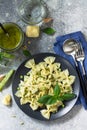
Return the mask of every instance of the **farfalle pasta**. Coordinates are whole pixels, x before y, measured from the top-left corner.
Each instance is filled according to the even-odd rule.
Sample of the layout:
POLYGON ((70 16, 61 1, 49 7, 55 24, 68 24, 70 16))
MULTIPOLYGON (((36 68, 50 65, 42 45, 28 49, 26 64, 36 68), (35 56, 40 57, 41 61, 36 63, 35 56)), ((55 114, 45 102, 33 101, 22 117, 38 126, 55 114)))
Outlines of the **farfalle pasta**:
POLYGON ((51 95, 53 94, 53 91, 57 81, 60 87, 61 91, 62 94, 67 93, 72 93, 72 84, 73 84, 75 80, 75 76, 69 74, 69 73, 68 69, 62 71, 61 68, 61 64, 55 62, 55 57, 50 56, 48 57, 47 57, 41 62, 37 64, 36 64, 34 59, 29 60, 24 66, 30 69, 28 73, 25 75, 24 76, 23 80, 20 80, 20 81, 17 92, 16 91, 16 96, 20 98, 20 101, 21 105, 24 104, 29 103, 31 108, 35 111, 36 110, 39 108, 42 110, 40 111, 42 115, 43 116, 48 119, 50 118, 51 113, 53 113, 57 112, 59 107, 64 105, 62 101, 58 101, 55 103, 51 105, 45 105, 38 102, 38 99, 44 95, 46 94, 51 95))

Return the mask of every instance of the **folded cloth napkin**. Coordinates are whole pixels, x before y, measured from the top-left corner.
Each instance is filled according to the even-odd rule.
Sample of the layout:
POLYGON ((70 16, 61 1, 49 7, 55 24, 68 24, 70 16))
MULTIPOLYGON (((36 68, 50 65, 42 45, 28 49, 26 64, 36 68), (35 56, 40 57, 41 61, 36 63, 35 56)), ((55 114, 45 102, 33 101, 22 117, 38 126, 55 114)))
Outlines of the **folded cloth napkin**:
MULTIPOLYGON (((76 32, 68 34, 62 36, 58 36, 56 39, 56 43, 54 43, 54 48, 53 48, 56 53, 57 54, 63 57, 69 61, 74 67, 75 65, 75 64, 73 60, 72 56, 65 54, 63 50, 63 44, 65 40, 69 39, 73 39, 81 43, 84 50, 85 56, 84 65, 86 73, 87 75, 87 43, 82 32, 81 31, 77 31, 79 32, 76 32)), ((80 92, 78 100, 76 104, 82 104, 83 105, 86 110, 87 108, 87 104, 83 95, 82 90, 80 87, 80 92)), ((81 67, 80 65, 79 67, 81 67)))

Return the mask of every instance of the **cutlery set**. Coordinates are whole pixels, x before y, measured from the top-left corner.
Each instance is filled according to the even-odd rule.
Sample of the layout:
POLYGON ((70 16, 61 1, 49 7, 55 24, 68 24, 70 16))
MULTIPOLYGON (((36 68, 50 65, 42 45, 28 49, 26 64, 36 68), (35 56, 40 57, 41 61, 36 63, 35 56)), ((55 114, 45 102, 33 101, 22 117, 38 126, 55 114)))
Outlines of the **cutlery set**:
POLYGON ((78 42, 72 39, 69 39, 65 41, 63 47, 63 51, 67 54, 71 55, 72 56, 75 63, 76 70, 78 74, 80 81, 81 86, 83 93, 84 96, 87 103, 87 79, 85 71, 84 64, 85 56, 83 48, 81 44, 81 43, 78 42), (79 64, 81 65, 81 69, 78 67, 80 67, 79 64))

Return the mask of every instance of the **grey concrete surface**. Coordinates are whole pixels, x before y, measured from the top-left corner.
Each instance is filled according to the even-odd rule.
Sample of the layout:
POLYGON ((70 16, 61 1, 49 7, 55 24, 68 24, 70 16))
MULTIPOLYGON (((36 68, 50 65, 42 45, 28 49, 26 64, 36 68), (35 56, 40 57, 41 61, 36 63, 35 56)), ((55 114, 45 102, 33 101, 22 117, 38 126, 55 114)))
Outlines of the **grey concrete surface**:
MULTIPOLYGON (((57 120, 49 122, 44 122, 33 119, 24 114, 18 107, 15 102, 12 93, 11 83, 9 86, 0 93, 0 130, 55 130, 53 129, 58 130, 86 130, 87 128, 87 111, 80 105, 76 106, 65 116, 57 120), (12 105, 11 107, 7 107, 2 104, 2 100, 5 95, 8 94, 8 93, 12 95, 12 105)), ((82 31, 87 39, 87 0, 45 0, 45 1, 47 4, 49 12, 49 17, 50 15, 53 19, 53 22, 51 26, 56 30, 56 31, 55 35, 51 36, 41 33, 41 34, 40 38, 34 39, 25 38, 25 43, 26 45, 28 41, 31 41, 31 43, 28 47, 32 55, 33 54, 34 54, 42 52, 52 52, 54 53, 53 49, 53 45, 56 40, 56 36, 62 35, 73 32, 78 31, 82 31)), ((0 22, 6 22, 11 21, 9 22, 14 22, 20 25, 24 32, 25 30, 26 24, 22 21, 20 19, 16 11, 15 6, 15 0, 0 0, 0 22)), ((0 73, 6 72, 9 68, 6 71, 6 68, 0 68, 0 73)), ((21 61, 25 59, 25 58, 26 57, 22 56, 21 60, 18 60, 18 66, 21 62, 21 61)), ((22 54, 21 53, 21 52, 17 52, 17 56, 22 54)))

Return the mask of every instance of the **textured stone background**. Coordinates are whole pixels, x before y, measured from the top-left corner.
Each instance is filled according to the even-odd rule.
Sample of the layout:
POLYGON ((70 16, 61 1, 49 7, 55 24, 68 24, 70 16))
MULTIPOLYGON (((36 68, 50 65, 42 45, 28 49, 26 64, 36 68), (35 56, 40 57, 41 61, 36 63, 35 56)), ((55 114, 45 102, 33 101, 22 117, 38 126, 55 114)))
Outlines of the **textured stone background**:
MULTIPOLYGON (((51 36, 49 36, 45 34, 41 34, 40 38, 34 39, 27 39, 25 40, 25 44, 30 40, 32 42, 28 47, 32 55, 33 54, 34 54, 42 52, 53 52, 53 44, 55 41, 56 36, 81 30, 84 34, 87 39, 87 0, 43 0, 47 3, 49 11, 49 15, 54 19, 53 24, 51 25, 56 31, 55 35, 51 36)), ((87 111, 81 106, 76 106, 65 116, 55 121, 47 122, 43 122, 36 120, 33 119, 25 115, 18 107, 15 102, 13 98, 12 97, 13 102, 12 107, 5 107, 1 102, 5 94, 9 93, 12 95, 11 89, 11 85, 1 93, 0 94, 0 130, 44 130, 54 130, 52 129, 59 130, 82 130, 86 130, 87 128, 87 111), (21 122, 24 122, 24 125, 21 125, 21 122), (12 117, 15 115, 17 117, 12 117)), ((15 5, 15 0, 0 0, 0 22, 3 22, 1 23, 8 21, 18 23, 22 28, 25 32, 25 28, 26 24, 21 21, 18 16, 16 12, 15 5)), ((0 74, 2 70, 2 68, 1 67, 0 70, 0 74)), ((24 58, 25 57, 22 57, 22 61, 24 58)), ((5 68, 4 71, 7 71, 5 68)))

